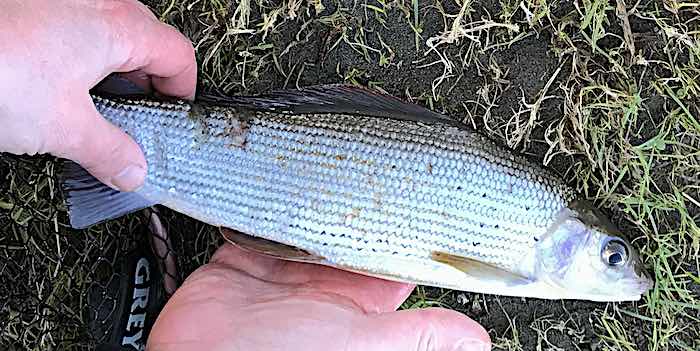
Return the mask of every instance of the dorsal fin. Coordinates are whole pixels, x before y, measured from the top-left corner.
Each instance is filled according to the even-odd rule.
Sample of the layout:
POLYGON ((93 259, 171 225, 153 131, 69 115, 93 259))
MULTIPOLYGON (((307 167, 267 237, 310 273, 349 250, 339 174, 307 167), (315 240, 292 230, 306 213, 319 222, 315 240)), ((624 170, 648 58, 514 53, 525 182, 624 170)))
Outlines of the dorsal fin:
POLYGON ((150 96, 150 94, 130 80, 117 73, 109 75, 92 88, 91 92, 95 94, 122 97, 145 97, 150 96))
POLYGON ((281 90, 258 96, 235 96, 229 97, 205 95, 199 96, 197 100, 216 104, 243 107, 251 109, 295 114, 316 113, 326 113, 349 114, 381 117, 427 123, 446 123, 462 127, 463 124, 419 105, 402 101, 398 98, 388 95, 349 85, 337 84, 339 85, 322 85, 303 88, 299 90, 281 90))

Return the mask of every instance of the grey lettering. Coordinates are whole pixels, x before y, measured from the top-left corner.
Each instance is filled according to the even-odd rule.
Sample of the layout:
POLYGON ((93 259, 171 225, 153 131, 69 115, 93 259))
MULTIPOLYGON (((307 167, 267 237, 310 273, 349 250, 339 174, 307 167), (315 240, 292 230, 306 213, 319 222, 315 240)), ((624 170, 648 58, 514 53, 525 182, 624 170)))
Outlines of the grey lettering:
POLYGON ((148 302, 148 298, 149 290, 151 288, 135 288, 133 296, 133 300, 131 308, 131 312, 134 312, 137 307, 140 307, 145 309, 148 302))
POLYGON ((130 314, 129 317, 128 322, 126 327, 127 331, 131 331, 133 326, 134 327, 139 328, 143 328, 144 321, 145 319, 145 313, 141 314, 130 314))
POLYGON ((150 274, 149 263, 147 259, 142 257, 137 263, 136 270, 135 283, 138 285, 148 281, 150 277, 150 274), (140 272, 143 270, 143 273, 140 272))
POLYGON ((141 339, 142 335, 142 330, 139 331, 139 332, 132 336, 124 336, 122 341, 122 345, 125 346, 131 346, 135 349, 140 351, 144 351, 146 346, 142 343, 141 339))

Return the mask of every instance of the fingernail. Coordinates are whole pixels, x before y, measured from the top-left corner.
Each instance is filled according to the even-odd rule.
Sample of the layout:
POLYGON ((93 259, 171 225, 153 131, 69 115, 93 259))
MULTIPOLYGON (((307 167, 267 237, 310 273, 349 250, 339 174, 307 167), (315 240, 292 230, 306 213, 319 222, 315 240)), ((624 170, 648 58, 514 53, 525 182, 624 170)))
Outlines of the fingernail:
POLYGON ((142 185, 146 175, 146 170, 142 167, 138 165, 132 164, 123 169, 121 172, 111 179, 112 185, 121 191, 131 191, 135 190, 142 185))
POLYGON ((453 346, 452 351, 490 351, 491 349, 490 344, 484 342, 483 340, 470 338, 466 338, 459 341, 453 346))

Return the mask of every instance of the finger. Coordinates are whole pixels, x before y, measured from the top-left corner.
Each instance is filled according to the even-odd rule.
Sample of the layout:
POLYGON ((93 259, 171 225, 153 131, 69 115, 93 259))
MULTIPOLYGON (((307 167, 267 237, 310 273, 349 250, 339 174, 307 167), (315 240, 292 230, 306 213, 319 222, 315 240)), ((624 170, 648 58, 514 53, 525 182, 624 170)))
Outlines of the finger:
POLYGON ((350 298, 367 313, 378 313, 396 310, 406 299, 414 289, 415 285, 385 280, 317 264, 309 264, 285 261, 254 253, 240 248, 234 245, 222 245, 212 258, 211 262, 224 264, 231 268, 241 271, 258 278, 279 283, 296 284, 303 284, 304 288, 332 293, 350 298))
POLYGON ((183 35, 173 27, 158 21, 144 5, 135 2, 127 5, 125 9, 113 17, 113 30, 117 32, 115 45, 122 55, 114 55, 120 59, 114 70, 120 72, 126 72, 139 71, 151 76, 153 87, 161 93, 171 96, 192 99, 195 95, 197 75, 197 68, 194 50, 191 42, 183 35), (136 7, 130 10, 129 6, 136 7))
POLYGON ((324 266, 315 266, 305 265, 295 270, 291 265, 279 272, 280 276, 286 276, 291 279, 304 280, 304 288, 328 292, 350 298, 366 313, 380 313, 394 311, 405 301, 414 289, 415 285, 406 283, 386 280, 324 266))
POLYGON ((97 111, 89 95, 73 99, 68 99, 59 107, 58 111, 68 111, 58 118, 58 123, 49 138, 50 148, 55 155, 73 160, 79 164, 99 180, 112 188, 123 191, 133 191, 143 184, 146 173, 146 162, 140 147, 126 134, 103 118, 97 111))
MULTIPOLYGON (((266 277, 281 269, 290 262, 255 253, 251 251, 243 249, 236 245, 226 243, 217 250, 210 260, 210 263, 217 263, 222 264, 232 269, 242 271, 251 276, 258 278, 266 277)), ((221 230, 229 230, 225 228, 221 230)))
POLYGON ((367 350, 438 351, 487 351, 491 349, 489 335, 479 324, 459 312, 437 308, 428 308, 430 309, 408 310, 371 315, 359 319, 353 324, 351 334, 349 338, 351 344, 345 349, 356 350, 367 350))
POLYGON ((134 38, 134 44, 133 57, 118 69, 122 71, 139 71, 151 76, 154 89, 166 95, 191 99, 195 95, 197 75, 195 56, 191 42, 173 27, 156 21, 150 29, 148 35, 141 35, 134 38))

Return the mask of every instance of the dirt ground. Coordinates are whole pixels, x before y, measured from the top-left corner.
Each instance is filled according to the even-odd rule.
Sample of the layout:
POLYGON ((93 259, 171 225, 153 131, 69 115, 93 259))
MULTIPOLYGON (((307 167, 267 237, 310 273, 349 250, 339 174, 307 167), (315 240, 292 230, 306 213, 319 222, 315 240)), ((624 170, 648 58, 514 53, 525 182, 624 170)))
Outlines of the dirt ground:
MULTIPOLYGON (((200 69, 200 91, 230 94, 252 94, 276 89, 342 82, 375 88, 430 107, 468 124, 519 152, 524 152, 554 168, 612 218, 641 252, 648 269, 655 275, 657 287, 639 302, 615 304, 511 298, 419 287, 402 308, 441 306, 463 312, 483 324, 492 336, 495 350, 700 350, 700 280, 698 276, 699 221, 700 102, 700 3, 669 0, 649 1, 554 0, 448 1, 291 1, 147 0, 156 14, 185 33, 195 43, 200 69)), ((1 325, 2 339, 17 347, 81 348, 85 335, 80 300, 68 294, 88 284, 83 271, 98 257, 110 257, 126 249, 132 237, 123 226, 136 220, 132 216, 81 233, 67 229, 60 193, 55 190, 55 166, 50 158, 21 158, 5 155, 0 163, 0 178, 10 183, 0 188, 0 221, 10 238, 0 244, 10 261, 0 264, 0 288, 12 283, 24 263, 32 265, 35 276, 56 272, 43 286, 56 303, 33 290, 33 284, 3 289, 0 298, 20 302, 0 304, 0 317, 17 317, 20 321, 1 325), (70 325, 60 324, 59 313, 72 316, 70 325), (28 316, 31 312, 51 310, 42 317, 28 316), (33 331, 30 336, 17 331, 22 327, 33 331), (31 258, 42 254, 50 259, 31 258)), ((166 210, 166 217, 176 239, 175 247, 183 276, 205 262, 221 241, 212 228, 166 210)))

